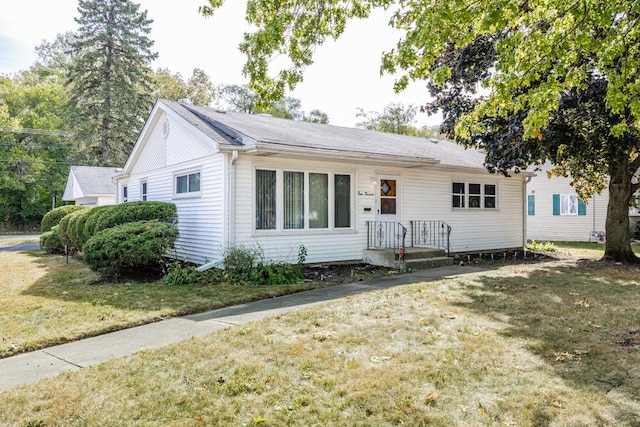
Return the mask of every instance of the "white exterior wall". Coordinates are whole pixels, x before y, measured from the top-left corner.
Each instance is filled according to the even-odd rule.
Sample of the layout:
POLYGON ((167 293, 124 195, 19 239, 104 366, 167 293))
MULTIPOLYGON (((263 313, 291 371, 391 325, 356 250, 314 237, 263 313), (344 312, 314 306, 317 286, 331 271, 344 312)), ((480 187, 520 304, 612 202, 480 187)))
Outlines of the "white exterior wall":
POLYGON ((604 232, 606 219, 608 200, 608 195, 606 191, 601 195, 595 195, 586 202, 586 215, 553 215, 553 194, 577 194, 570 184, 571 178, 558 177, 548 178, 546 171, 551 167, 547 165, 542 171, 536 171, 536 175, 527 186, 527 195, 535 197, 535 210, 534 215, 527 215, 527 236, 528 240, 545 241, 590 241, 592 231, 604 232))
POLYGON ((128 202, 141 200, 141 182, 147 181, 147 200, 172 202, 177 206, 179 237, 175 244, 175 253, 179 258, 200 264, 216 260, 221 257, 225 239, 223 226, 227 155, 217 153, 213 143, 204 137, 182 126, 180 122, 165 116, 147 133, 144 150, 131 169, 129 176, 118 180, 119 199, 121 198, 123 184, 128 187, 128 202), (175 176, 199 171, 201 175, 201 191, 195 195, 183 194, 176 196, 174 190, 175 176), (162 128, 166 118, 170 129, 169 135, 165 138, 162 128))
POLYGON ((105 196, 89 197, 76 199, 75 202, 76 205, 91 207, 103 206, 108 205, 112 205, 116 204, 116 199, 115 195, 105 196))
MULTIPOLYGON (((435 167, 426 169, 412 169, 357 165, 348 163, 274 159, 246 156, 241 155, 236 164, 235 245, 260 248, 266 260, 296 262, 299 246, 304 245, 308 252, 307 263, 362 259, 362 252, 367 246, 367 221, 376 221, 376 198, 377 184, 375 180, 377 175, 394 175, 399 177, 400 206, 401 222, 409 229, 409 220, 441 220, 452 226, 451 243, 451 252, 463 252, 522 247, 524 243, 524 186, 522 177, 507 178, 483 172, 476 173, 462 172, 435 167), (254 182, 256 168, 326 173, 352 174, 352 230, 255 230, 254 182), (497 209, 453 209, 452 204, 452 182, 466 182, 497 185, 497 209)), ((410 238, 407 234, 407 247, 410 238)))
POLYGON ((302 244, 308 252, 306 261, 311 263, 329 261, 358 260, 362 259, 362 249, 366 247, 366 228, 360 226, 360 218, 356 219, 356 205, 352 204, 352 223, 359 226, 342 230, 255 230, 254 182, 255 168, 278 169, 324 173, 352 174, 352 200, 355 200, 357 171, 353 165, 345 164, 333 164, 325 162, 292 161, 263 159, 241 156, 236 164, 235 245, 258 248, 262 251, 266 261, 274 261, 297 262, 298 250, 302 244))
POLYGON ((522 177, 506 178, 486 172, 474 173, 437 169, 423 171, 411 170, 403 175, 403 222, 407 227, 410 220, 441 220, 453 228, 450 237, 450 249, 452 253, 523 247, 524 242, 524 231, 523 202, 524 186, 522 177), (452 190, 453 182, 488 184, 496 185, 497 201, 497 209, 452 208, 452 190))

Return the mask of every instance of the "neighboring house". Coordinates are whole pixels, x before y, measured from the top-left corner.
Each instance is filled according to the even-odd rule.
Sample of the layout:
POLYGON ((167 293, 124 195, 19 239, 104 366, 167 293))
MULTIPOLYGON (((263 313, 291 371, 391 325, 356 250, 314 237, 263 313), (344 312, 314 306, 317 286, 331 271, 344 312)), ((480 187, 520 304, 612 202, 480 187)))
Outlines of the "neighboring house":
MULTIPOLYGON (((527 186, 527 236, 529 240, 546 241, 605 241, 605 228, 609 197, 607 188, 600 194, 593 195, 588 201, 579 200, 574 188, 570 185, 571 179, 563 177, 548 177, 547 172, 553 167, 548 161, 541 167, 541 171, 537 171, 527 186)), ((634 235, 636 223, 640 220, 640 214, 637 207, 629 207, 629 230, 630 236, 634 235)))
POLYGON ((62 199, 65 201, 75 201, 75 205, 79 205, 92 207, 106 205, 112 205, 116 203, 116 185, 112 178, 117 174, 121 172, 121 169, 106 167, 71 166, 64 193, 62 199))
POLYGON ((552 168, 552 164, 546 163, 541 168, 527 186, 527 236, 529 240, 544 241, 603 241, 605 236, 605 228, 608 200, 608 195, 606 191, 599 195, 594 195, 587 202, 579 199, 574 188, 570 185, 571 179, 563 177, 548 177, 547 172, 552 168))
POLYGON ((363 250, 371 247, 402 246, 400 223, 408 229, 404 246, 444 246, 440 240, 451 226, 449 251, 462 252, 522 248, 526 237, 526 182, 530 174, 515 174, 511 177, 488 173, 483 166, 484 155, 449 142, 348 128, 222 111, 161 100, 156 103, 121 174, 117 176, 118 201, 149 200, 171 201, 177 205, 180 236, 175 245, 178 257, 197 263, 217 262, 228 247, 259 247, 267 260, 295 262, 301 244, 307 249, 307 263, 363 259, 363 250))

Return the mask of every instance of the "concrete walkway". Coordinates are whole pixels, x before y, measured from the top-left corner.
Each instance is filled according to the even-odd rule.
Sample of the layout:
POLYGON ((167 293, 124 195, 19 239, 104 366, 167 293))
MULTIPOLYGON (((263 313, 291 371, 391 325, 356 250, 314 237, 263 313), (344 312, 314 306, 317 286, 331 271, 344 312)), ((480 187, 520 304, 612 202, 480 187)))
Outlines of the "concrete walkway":
POLYGON ((149 324, 14 356, 0 360, 0 391, 23 384, 33 383, 43 378, 52 377, 62 372, 79 370, 85 367, 99 364, 113 358, 129 355, 141 350, 161 347, 193 337, 201 336, 240 324, 294 311, 349 296, 386 288, 425 281, 432 281, 447 277, 479 273, 486 270, 473 267, 449 266, 418 271, 413 273, 386 277, 355 283, 335 286, 278 297, 187 316, 173 318, 149 324))

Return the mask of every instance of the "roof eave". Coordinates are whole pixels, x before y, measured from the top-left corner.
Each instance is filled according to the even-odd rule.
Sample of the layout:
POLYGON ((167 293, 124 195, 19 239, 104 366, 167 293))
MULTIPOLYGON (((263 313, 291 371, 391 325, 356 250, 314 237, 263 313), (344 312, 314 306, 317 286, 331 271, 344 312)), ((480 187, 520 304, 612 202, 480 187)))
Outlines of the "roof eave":
POLYGON ((231 151, 238 150, 247 155, 260 156, 287 155, 340 160, 362 160, 370 162, 392 164, 413 167, 437 165, 440 161, 433 158, 413 157, 409 156, 369 153, 343 151, 343 150, 317 149, 307 147, 285 146, 277 146, 273 144, 256 142, 258 143, 243 147, 234 146, 220 147, 220 151, 231 151))

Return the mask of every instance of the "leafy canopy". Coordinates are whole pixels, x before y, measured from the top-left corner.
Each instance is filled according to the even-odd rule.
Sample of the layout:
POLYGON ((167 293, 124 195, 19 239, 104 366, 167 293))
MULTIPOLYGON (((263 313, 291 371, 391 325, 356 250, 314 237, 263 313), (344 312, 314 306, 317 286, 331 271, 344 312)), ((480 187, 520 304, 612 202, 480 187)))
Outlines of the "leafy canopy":
MULTIPOLYGON (((435 64, 440 55, 452 44, 456 50, 470 45, 480 37, 499 37, 493 71, 481 83, 489 95, 460 119, 459 130, 463 136, 478 130, 480 118, 486 116, 505 117, 526 109, 527 113, 523 121, 525 138, 537 137, 558 107, 561 91, 583 87, 588 76, 594 69, 609 82, 605 99, 607 107, 615 114, 624 115, 628 108, 635 118, 640 112, 640 79, 635 78, 640 62, 640 24, 640 4, 621 0, 603 1, 584 0, 573 2, 550 0, 544 2, 500 0, 433 0, 392 2, 387 0, 319 0, 308 2, 281 2, 273 0, 248 0, 246 21, 256 27, 255 31, 246 33, 240 48, 248 56, 244 71, 250 79, 251 85, 261 96, 278 98, 302 80, 305 67, 313 63, 314 48, 329 38, 335 39, 342 34, 349 19, 368 18, 373 8, 396 8, 390 24, 404 34, 394 49, 383 56, 382 71, 399 75, 395 85, 397 91, 404 89, 410 81, 428 79, 442 85, 452 72, 448 64, 435 64), (272 61, 277 56, 286 56, 287 63, 272 61), (282 64, 278 70, 270 69, 271 64, 282 64), (536 84, 531 91, 520 90, 536 84), (591 58, 586 63, 580 58, 591 58)), ((212 0, 199 9, 206 16, 212 14, 224 1, 212 0)), ((612 134, 619 136, 636 123, 620 122, 612 130, 612 134)))
MULTIPOLYGON (((609 177, 609 203, 606 228, 607 236, 605 258, 636 262, 628 237, 628 205, 638 186, 632 179, 640 166, 638 120, 640 112, 640 3, 620 0, 535 1, 531 0, 400 0, 396 2, 381 0, 318 0, 301 3, 270 0, 249 0, 246 18, 258 29, 245 35, 241 48, 248 56, 244 71, 249 76, 251 86, 263 97, 280 96, 301 81, 305 67, 312 63, 314 47, 341 35, 348 20, 367 17, 373 8, 394 8, 390 24, 402 34, 395 48, 383 54, 381 70, 398 76, 394 87, 398 91, 405 89, 410 81, 426 80, 431 94, 437 99, 426 108, 444 113, 443 131, 465 145, 482 148, 487 152, 486 165, 489 170, 506 174, 549 159, 557 165, 556 173, 572 176, 582 199, 602 190, 609 177), (284 56, 287 61, 275 61, 276 56, 284 56)), ((218 0, 200 9, 207 15, 223 2, 218 0)))

